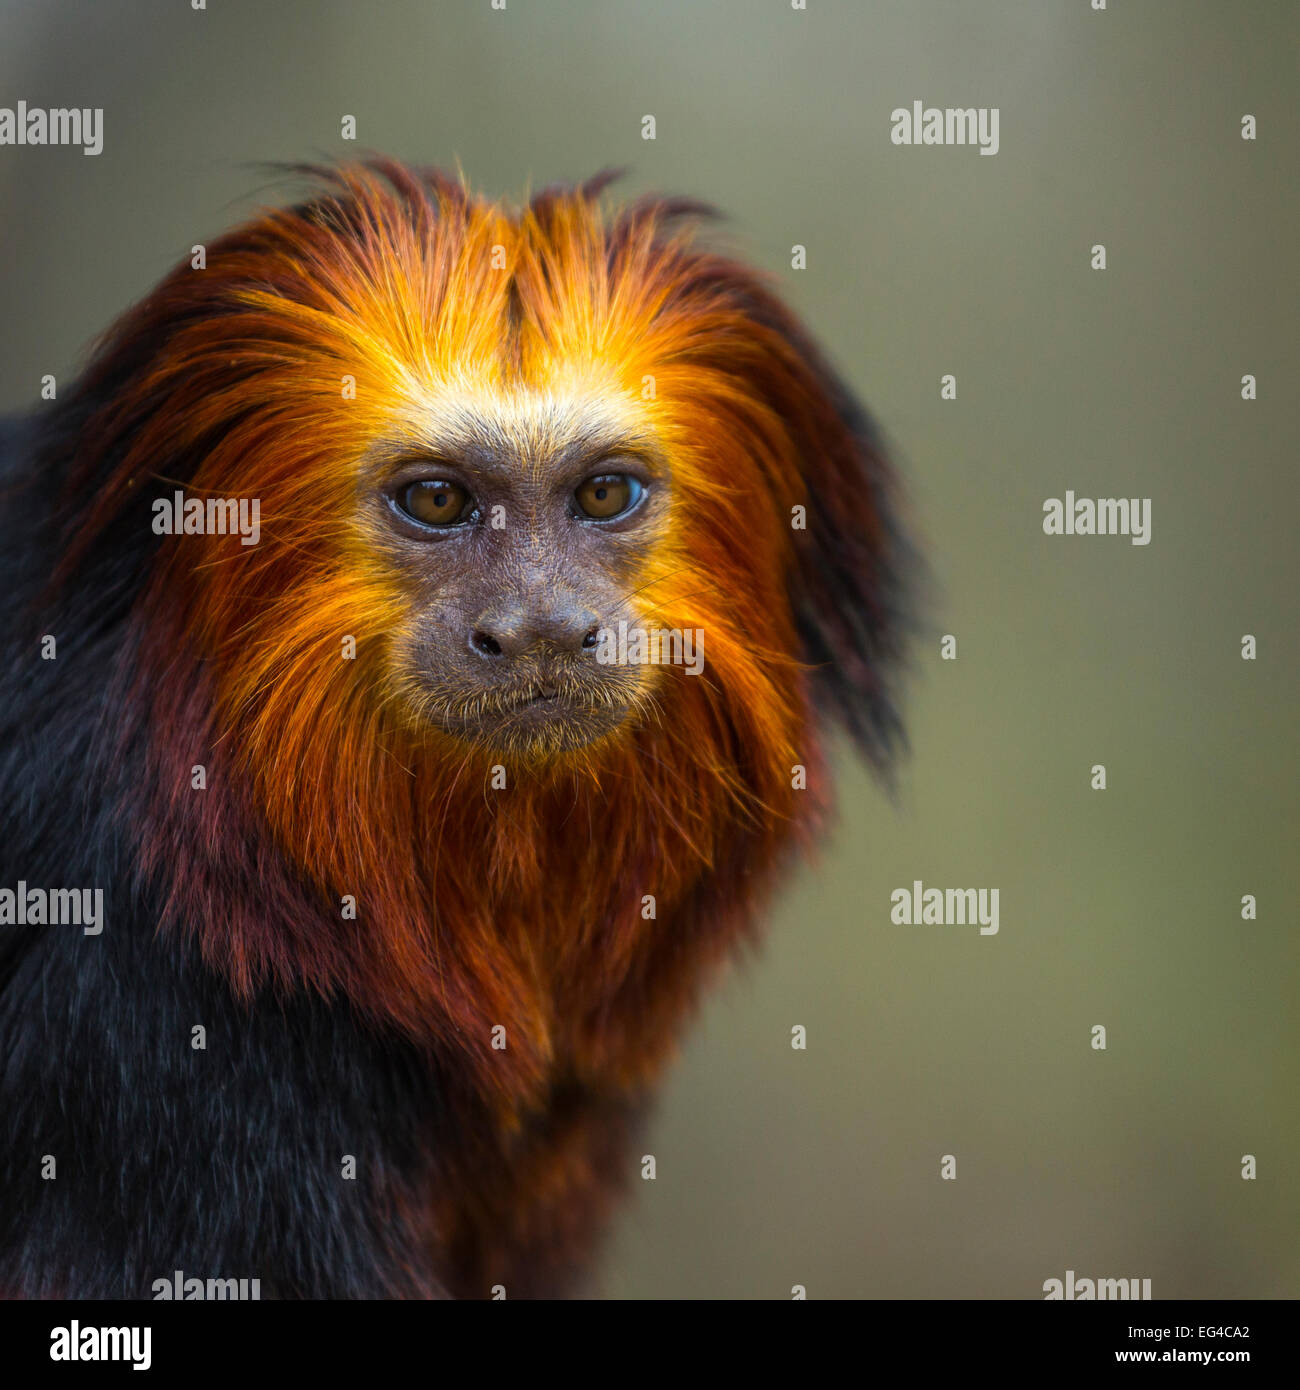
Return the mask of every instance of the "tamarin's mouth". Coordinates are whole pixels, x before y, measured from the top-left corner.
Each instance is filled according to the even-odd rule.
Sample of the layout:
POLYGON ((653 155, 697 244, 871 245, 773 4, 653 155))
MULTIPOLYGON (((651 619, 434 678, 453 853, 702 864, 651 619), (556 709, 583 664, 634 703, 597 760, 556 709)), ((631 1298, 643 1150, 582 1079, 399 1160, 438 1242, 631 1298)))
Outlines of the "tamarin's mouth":
POLYGON ((484 712, 488 717, 514 714, 515 712, 550 706, 561 706, 579 711, 590 706, 591 700, 584 701, 568 693, 562 694, 558 687, 550 685, 535 685, 516 693, 504 692, 496 699, 485 703, 484 712))
POLYGON ((626 692, 539 682, 514 691, 501 690, 431 710, 434 720, 445 732, 482 747, 543 756, 586 747, 611 733, 625 722, 634 702, 626 692))

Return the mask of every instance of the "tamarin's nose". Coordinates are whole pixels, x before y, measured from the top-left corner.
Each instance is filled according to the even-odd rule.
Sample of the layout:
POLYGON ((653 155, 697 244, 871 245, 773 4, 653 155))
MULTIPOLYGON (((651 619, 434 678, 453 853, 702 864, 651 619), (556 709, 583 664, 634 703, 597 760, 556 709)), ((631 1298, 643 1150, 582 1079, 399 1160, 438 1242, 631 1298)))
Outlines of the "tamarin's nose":
POLYGON ((512 601, 497 605, 482 615, 469 632, 469 647, 479 655, 491 659, 510 659, 522 656, 536 648, 547 647, 564 652, 592 651, 596 648, 599 625, 598 615, 576 600, 559 599, 540 605, 512 601))

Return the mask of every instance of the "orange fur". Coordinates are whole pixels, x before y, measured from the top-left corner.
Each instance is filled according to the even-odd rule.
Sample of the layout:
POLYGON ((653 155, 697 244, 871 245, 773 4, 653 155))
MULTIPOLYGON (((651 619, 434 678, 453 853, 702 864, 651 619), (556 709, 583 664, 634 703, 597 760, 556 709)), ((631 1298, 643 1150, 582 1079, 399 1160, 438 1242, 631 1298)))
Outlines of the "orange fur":
MULTIPOLYGON (((877 494, 857 481, 858 455, 795 328, 755 275, 698 244, 672 205, 649 202, 606 217, 593 189, 544 195, 520 213, 472 197, 450 180, 387 164, 338 170, 324 194, 300 208, 268 213, 209 247, 207 270, 178 269, 116 329, 88 375, 91 388, 114 372, 125 386, 87 425, 75 490, 95 487, 95 506, 74 516, 68 565, 158 479, 182 479, 189 493, 260 498, 263 540, 250 550, 221 535, 162 543, 138 617, 138 697, 157 733, 140 792, 140 840, 147 868, 172 884, 167 927, 197 932, 207 958, 247 997, 269 985, 347 996, 370 1020, 427 1044, 464 1102, 494 1117, 487 1140, 465 1149, 463 1178, 568 1087, 615 1099, 638 1091, 659 1069, 684 1011, 748 925, 787 848, 805 838, 825 798, 812 692, 791 591, 808 565, 790 516, 816 492, 851 537, 840 564, 870 574, 886 543, 877 494), (630 616, 708 634, 706 675, 659 668, 645 677, 635 717, 597 745, 552 759, 510 759, 505 790, 488 789, 494 757, 429 728, 401 681, 405 610, 401 580, 383 565, 353 506, 360 464, 377 449, 427 445, 464 408, 494 411, 524 431, 600 409, 648 440, 671 464, 671 523, 649 549, 627 602, 630 616), (208 792, 190 790, 190 765, 207 766, 208 792), (808 767, 810 792, 793 787, 795 765, 808 767), (357 921, 341 918, 342 896, 356 897, 357 921), (344 635, 356 637, 356 660, 341 659, 344 635), (496 1024, 507 1027, 507 1049, 490 1046, 496 1024)), ((505 1185, 443 1215, 443 1226, 499 1223, 518 1189, 563 1190, 551 1144, 505 1185)))

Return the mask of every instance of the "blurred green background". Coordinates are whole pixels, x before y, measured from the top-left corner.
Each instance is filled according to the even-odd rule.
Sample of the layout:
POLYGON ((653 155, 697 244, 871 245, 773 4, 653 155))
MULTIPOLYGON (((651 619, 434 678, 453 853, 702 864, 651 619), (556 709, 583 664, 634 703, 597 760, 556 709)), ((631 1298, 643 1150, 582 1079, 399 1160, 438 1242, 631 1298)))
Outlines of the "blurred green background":
POLYGON ((105 150, 0 148, 0 409, 34 404, 44 371, 68 379, 92 337, 199 242, 275 199, 256 162, 385 152, 419 163, 462 164, 474 187, 499 196, 625 164, 627 194, 653 189, 702 196, 731 214, 723 237, 771 274, 894 439, 935 586, 906 709, 913 748, 893 802, 846 756, 835 836, 779 902, 765 949, 730 976, 687 1037, 646 1144, 659 1166, 620 1214, 596 1286, 609 1297, 831 1297, 1038 1297, 1051 1276, 1149 1277, 1155 1297, 1300 1296, 1300 1121, 1297 1117, 1297 546, 1297 4, 1176 0, 1046 3, 837 0, 589 0, 392 0, 381 3, 115 3, 34 0, 0 5, 0 104, 103 106, 105 150), (890 145, 890 110, 914 102, 1001 108, 1001 152, 890 145), (1153 540, 1045 538, 1041 503, 1069 488, 1081 496, 1152 497, 1153 540), (889 893, 912 883, 1000 888, 1001 930, 891 925, 889 893), (941 634, 958 637, 958 661, 939 660, 941 634), (1257 635, 1259 660, 1240 660, 1241 634, 1257 635), (958 400, 940 401, 941 374, 957 375, 958 400), (1107 765, 1108 790, 1089 790, 1092 764, 1107 765), (1242 374, 1258 376, 1259 400, 1241 401, 1242 374), (1258 921, 1240 920, 1243 893, 1257 895, 1258 921), (343 114, 357 117, 357 143, 338 138, 343 114), (1089 269, 1092 244, 1107 245, 1106 272, 1089 269), (808 1028, 808 1051, 790 1049, 792 1025, 808 1028), (1244 113, 1257 116, 1258 140, 1239 138, 1244 113), (807 270, 789 269, 793 244, 807 246, 807 270), (940 1180, 942 1155, 957 1157, 957 1181, 940 1180), (1107 1026, 1107 1051, 1090 1048, 1092 1025, 1107 1026), (657 141, 641 140, 642 115, 656 115, 657 141), (1258 1180, 1241 1180, 1245 1153, 1258 1157, 1258 1180))

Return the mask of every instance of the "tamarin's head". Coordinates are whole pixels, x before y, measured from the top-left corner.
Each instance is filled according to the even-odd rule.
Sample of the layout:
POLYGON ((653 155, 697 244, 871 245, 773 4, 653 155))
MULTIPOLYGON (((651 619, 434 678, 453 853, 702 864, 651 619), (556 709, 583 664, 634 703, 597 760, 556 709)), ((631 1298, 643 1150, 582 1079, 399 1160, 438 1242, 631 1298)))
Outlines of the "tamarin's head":
POLYGON ((900 645, 900 540, 891 518, 890 477, 865 416, 761 276, 701 243, 697 205, 655 199, 607 210, 603 180, 537 196, 519 211, 475 198, 446 176, 379 162, 319 172, 309 201, 266 214, 195 253, 112 329, 59 416, 61 582, 71 582, 97 631, 123 631, 113 695, 144 763, 125 753, 140 873, 164 888, 163 919, 199 933, 209 958, 244 988, 267 976, 347 993, 369 1011, 474 1055, 483 1083, 519 1093, 542 1082, 553 1049, 631 1075, 661 1052, 671 1013, 743 923, 785 848, 823 802, 821 723, 833 715, 881 762, 897 733, 889 689, 900 645), (178 524, 176 495, 186 508, 239 501, 260 509, 257 538, 178 524), (482 1051, 492 1026, 511 1023, 509 1053, 482 1051))
POLYGON ((701 719, 728 722, 738 710, 796 705, 807 686, 876 754, 886 750, 895 729, 888 682, 898 643, 898 539, 891 528, 887 474, 864 416, 760 276, 698 244, 690 229, 704 208, 652 199, 606 215, 601 178, 575 190, 542 193, 520 212, 476 199, 447 177, 379 162, 315 174, 325 186, 307 203, 260 217, 180 268, 114 329, 83 383, 89 398, 111 402, 90 417, 79 452, 78 488, 99 476, 74 552, 139 497, 257 498, 262 526, 257 546, 210 534, 163 543, 159 589, 187 596, 187 629, 211 671, 220 708, 270 753, 325 707, 362 707, 416 745, 596 765, 600 749, 670 717, 675 694, 698 681, 701 719), (629 658, 619 630, 667 634, 657 652, 681 652, 679 634, 703 633, 688 664, 629 658))

